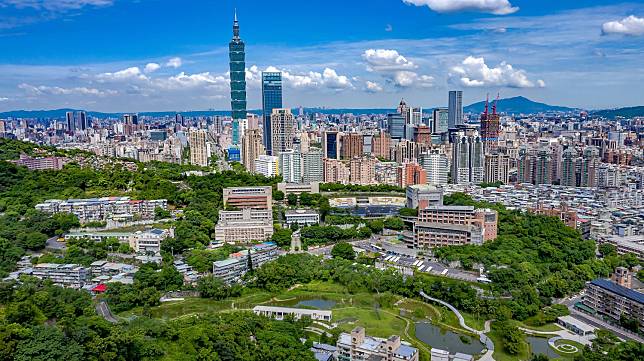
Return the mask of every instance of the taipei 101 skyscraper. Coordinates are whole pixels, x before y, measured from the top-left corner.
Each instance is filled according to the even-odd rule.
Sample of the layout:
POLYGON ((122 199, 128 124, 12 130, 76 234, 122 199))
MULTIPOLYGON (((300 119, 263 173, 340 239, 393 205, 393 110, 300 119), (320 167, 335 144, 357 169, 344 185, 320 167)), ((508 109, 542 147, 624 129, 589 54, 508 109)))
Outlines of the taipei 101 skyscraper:
POLYGON ((233 132, 232 137, 233 144, 239 144, 241 136, 239 126, 239 120, 246 120, 246 108, 247 104, 246 97, 245 62, 245 43, 240 39, 239 32, 239 24, 237 19, 237 15, 235 10, 233 29, 233 37, 229 44, 230 75, 231 103, 233 126, 233 132))

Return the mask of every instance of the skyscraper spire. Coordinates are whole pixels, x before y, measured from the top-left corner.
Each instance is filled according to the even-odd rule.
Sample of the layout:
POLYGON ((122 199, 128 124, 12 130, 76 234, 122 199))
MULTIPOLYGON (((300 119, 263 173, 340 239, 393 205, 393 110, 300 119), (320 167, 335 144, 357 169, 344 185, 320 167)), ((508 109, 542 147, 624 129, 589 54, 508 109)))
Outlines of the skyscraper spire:
POLYGON ((237 16, 236 8, 235 7, 234 14, 233 33, 233 40, 238 40, 240 39, 239 32, 239 24, 237 16))
MULTIPOLYGON (((245 45, 239 34, 240 28, 237 16, 236 9, 234 15, 233 32, 233 36, 229 44, 230 76, 231 105, 233 124, 233 128, 235 131, 235 122, 241 120, 245 120, 247 115, 246 108, 246 91, 245 68, 245 45)), ((233 137, 233 143, 236 144, 239 142, 239 137, 233 137)), ((233 135, 239 135, 239 132, 233 132, 233 135)))

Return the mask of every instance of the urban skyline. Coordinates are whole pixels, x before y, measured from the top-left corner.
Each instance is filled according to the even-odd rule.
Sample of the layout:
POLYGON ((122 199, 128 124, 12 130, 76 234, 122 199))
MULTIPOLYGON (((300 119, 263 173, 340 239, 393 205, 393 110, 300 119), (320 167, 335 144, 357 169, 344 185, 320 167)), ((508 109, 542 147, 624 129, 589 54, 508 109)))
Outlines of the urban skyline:
POLYGON ((465 2, 461 1, 386 1, 369 10, 357 4, 342 6, 343 16, 328 13, 335 3, 284 4, 295 16, 290 16, 288 26, 277 26, 278 18, 272 9, 263 15, 253 9, 253 1, 241 4, 186 4, 179 13, 169 11, 173 5, 163 1, 155 4, 104 1, 35 2, 9 1, 0 8, 0 18, 5 20, 0 43, 8 51, 0 56, 0 70, 7 74, 0 82, 0 110, 30 109, 81 108, 103 111, 158 111, 174 109, 230 109, 230 96, 225 45, 230 39, 230 24, 234 6, 238 7, 247 45, 246 78, 248 86, 248 109, 261 108, 261 70, 279 70, 283 73, 285 106, 380 107, 401 97, 414 104, 446 106, 446 90, 464 90, 464 104, 484 99, 486 93, 502 92, 505 96, 523 95, 547 103, 591 109, 638 105, 642 72, 637 50, 641 48, 644 5, 635 3, 616 4, 599 0, 585 3, 584 7, 548 2, 540 9, 526 1, 465 2), (112 28, 114 15, 124 21, 137 12, 145 11, 157 20, 158 39, 147 32, 148 19, 138 18, 127 41, 123 41, 123 29, 112 28), (174 16, 180 25, 186 16, 211 12, 215 19, 197 31, 203 19, 198 15, 188 27, 158 25, 174 16), (320 16, 320 25, 305 24, 309 16, 320 16), (103 41, 92 42, 85 39, 98 31, 103 41), (84 32, 71 29, 69 23, 83 26, 84 32), (411 26, 419 23, 430 25, 425 27, 411 26), (54 41, 43 42, 44 35, 54 41))

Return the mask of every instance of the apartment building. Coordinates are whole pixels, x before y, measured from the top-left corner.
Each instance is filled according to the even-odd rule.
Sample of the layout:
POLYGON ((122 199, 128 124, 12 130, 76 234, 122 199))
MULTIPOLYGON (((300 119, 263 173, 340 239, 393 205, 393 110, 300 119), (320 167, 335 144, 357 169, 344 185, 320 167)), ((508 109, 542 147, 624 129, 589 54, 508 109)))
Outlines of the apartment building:
POLYGON ((471 206, 431 206, 424 209, 419 209, 419 214, 414 226, 413 248, 430 248, 454 245, 475 244, 481 244, 486 241, 496 238, 497 234, 497 225, 498 215, 496 211, 488 209, 476 209, 471 206))
POLYGON ((20 154, 19 159, 17 160, 10 160, 9 162, 13 163, 19 166, 24 166, 31 170, 61 170, 64 166, 69 160, 68 158, 60 157, 31 157, 25 154, 20 154))
POLYGON ((244 208, 244 209, 233 211, 220 211, 218 223, 215 228, 215 239, 220 242, 232 243, 258 241, 269 239, 273 236, 273 219, 272 210, 268 209, 260 209, 244 208))
POLYGON ((229 207, 240 209, 248 208, 261 209, 272 209, 272 188, 269 186, 259 186, 255 187, 243 187, 223 188, 223 195, 224 207, 228 208, 229 207))
POLYGON ((81 288, 90 280, 91 274, 89 269, 77 264, 60 264, 45 263, 41 264, 38 264, 29 269, 24 270, 24 273, 29 274, 40 279, 50 279, 54 284, 76 288, 81 288))
POLYGON ((338 353, 338 361, 365 361, 376 360, 399 361, 419 361, 419 350, 401 340, 400 336, 391 336, 387 339, 367 336, 363 327, 357 327, 349 333, 341 333, 336 344, 338 353))
POLYGON ((38 210, 49 214, 66 213, 71 213, 76 215, 81 223, 96 221, 104 221, 109 219, 120 220, 137 220, 135 219, 147 220, 154 219, 156 208, 167 209, 167 200, 163 199, 159 200, 132 200, 128 197, 105 197, 101 198, 60 200, 54 199, 48 200, 34 206, 38 210))
POLYGON ((582 300, 583 305, 591 309, 598 314, 607 317, 611 318, 618 322, 623 315, 639 320, 640 327, 644 327, 644 294, 629 288, 625 287, 606 279, 596 279, 586 284, 586 291, 582 300))
POLYGON ((232 254, 227 260, 213 262, 213 275, 219 278, 227 284, 231 284, 241 282, 242 277, 249 269, 248 256, 249 252, 253 268, 259 267, 263 264, 278 258, 280 254, 275 244, 271 242, 265 242, 251 247, 250 249, 232 254))
POLYGON ((128 241, 131 248, 135 250, 138 253, 153 253, 155 254, 160 253, 162 241, 169 237, 173 237, 174 233, 172 229, 150 229, 152 230, 141 231, 137 231, 130 236, 128 241))

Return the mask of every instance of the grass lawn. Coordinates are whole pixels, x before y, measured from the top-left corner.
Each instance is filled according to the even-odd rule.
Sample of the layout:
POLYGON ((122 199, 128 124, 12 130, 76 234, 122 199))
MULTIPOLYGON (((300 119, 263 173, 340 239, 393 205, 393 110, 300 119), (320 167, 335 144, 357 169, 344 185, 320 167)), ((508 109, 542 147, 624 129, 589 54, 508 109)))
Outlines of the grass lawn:
POLYGON ((563 357, 567 359, 571 359, 576 355, 580 354, 584 347, 583 345, 577 342, 572 340, 563 339, 555 342, 556 345, 561 345, 565 344, 574 346, 577 348, 578 352, 573 353, 569 353, 563 352, 557 349, 554 349, 555 352, 563 357))
POLYGON ((532 330, 544 332, 555 332, 560 331, 563 329, 554 323, 549 323, 542 326, 530 326, 516 320, 516 324, 518 328, 519 327, 525 328, 529 330, 532 330))
POLYGON ((482 317, 477 317, 476 315, 468 313, 461 311, 461 313, 463 317, 466 324, 474 329, 482 331, 484 330, 485 319, 482 317))
MULTIPOLYGON (((150 316, 154 318, 168 319, 172 319, 188 315, 204 313, 219 312, 231 309, 233 305, 238 309, 252 308, 252 306, 270 299, 270 294, 263 292, 256 292, 236 298, 220 301, 210 299, 198 298, 187 298, 183 301, 161 303, 161 305, 150 309, 150 316)), ((138 316, 142 315, 143 309, 139 307, 132 310, 121 313, 119 316, 127 318, 131 316, 138 316)))
POLYGON ((381 337, 388 337, 392 335, 402 335, 405 328, 405 321, 396 316, 396 311, 388 309, 364 308, 349 307, 333 310, 333 321, 336 322, 340 320, 356 320, 339 324, 339 328, 346 332, 350 332, 354 327, 361 326, 366 329, 366 333, 372 336, 381 337))

